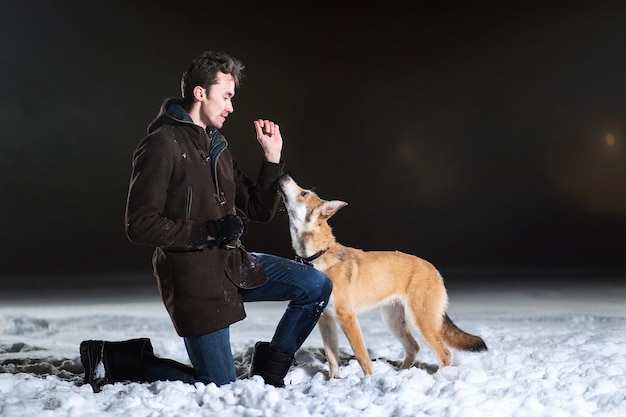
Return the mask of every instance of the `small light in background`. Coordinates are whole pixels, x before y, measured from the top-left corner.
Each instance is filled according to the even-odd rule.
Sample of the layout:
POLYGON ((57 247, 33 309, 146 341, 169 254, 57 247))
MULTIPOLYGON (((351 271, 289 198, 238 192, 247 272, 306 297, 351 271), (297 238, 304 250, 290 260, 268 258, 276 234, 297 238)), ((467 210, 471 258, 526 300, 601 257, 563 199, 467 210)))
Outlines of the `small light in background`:
POLYGON ((614 134, 610 133, 609 132, 606 136, 605 140, 607 145, 611 146, 615 145, 616 139, 614 134))

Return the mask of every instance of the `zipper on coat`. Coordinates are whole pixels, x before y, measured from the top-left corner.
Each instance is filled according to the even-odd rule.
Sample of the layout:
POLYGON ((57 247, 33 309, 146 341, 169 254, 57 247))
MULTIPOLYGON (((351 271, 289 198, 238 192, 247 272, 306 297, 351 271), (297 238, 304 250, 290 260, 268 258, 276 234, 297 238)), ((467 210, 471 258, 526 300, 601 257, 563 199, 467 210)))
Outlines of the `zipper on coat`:
POLYGON ((217 129, 213 128, 207 134, 210 140, 210 158, 213 178, 215 186, 216 192, 214 196, 216 199, 216 206, 223 206, 226 202, 224 197, 224 193, 220 190, 217 171, 217 167, 218 161, 223 151, 227 148, 228 144, 225 138, 221 135, 217 129))
POLYGON ((193 196, 193 188, 191 184, 189 184, 187 188, 186 210, 185 217, 186 220, 190 220, 193 196))

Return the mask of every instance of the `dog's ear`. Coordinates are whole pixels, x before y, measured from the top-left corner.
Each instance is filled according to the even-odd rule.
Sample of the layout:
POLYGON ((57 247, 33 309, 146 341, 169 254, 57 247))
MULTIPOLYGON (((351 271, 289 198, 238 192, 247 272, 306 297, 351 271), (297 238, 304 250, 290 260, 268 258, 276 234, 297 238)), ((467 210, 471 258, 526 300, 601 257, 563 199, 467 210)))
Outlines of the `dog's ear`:
POLYGON ((337 200, 333 200, 331 201, 325 201, 322 206, 321 208, 321 212, 325 217, 329 218, 333 215, 340 209, 348 205, 348 203, 343 201, 337 200))

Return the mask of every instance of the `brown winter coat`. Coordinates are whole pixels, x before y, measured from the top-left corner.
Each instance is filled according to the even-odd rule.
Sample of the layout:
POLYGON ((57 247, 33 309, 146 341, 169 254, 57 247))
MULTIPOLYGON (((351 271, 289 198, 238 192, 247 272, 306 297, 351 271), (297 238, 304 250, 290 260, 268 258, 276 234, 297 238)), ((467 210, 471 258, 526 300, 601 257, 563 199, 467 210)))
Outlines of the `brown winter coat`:
POLYGON ((207 241, 206 221, 218 219, 229 213, 243 215, 255 221, 264 222, 271 220, 280 202, 276 181, 283 171, 283 163, 277 164, 263 161, 257 180, 253 181, 242 173, 227 147, 227 142, 216 129, 204 129, 194 124, 177 99, 169 99, 164 102, 158 115, 148 128, 148 135, 140 142, 133 155, 131 176, 126 209, 126 232, 130 241, 137 244, 154 246, 153 267, 162 298, 176 330, 180 336, 194 336, 220 329, 244 318, 246 313, 236 284, 240 279, 231 272, 230 279, 225 272, 228 257, 234 250, 218 247, 207 241))

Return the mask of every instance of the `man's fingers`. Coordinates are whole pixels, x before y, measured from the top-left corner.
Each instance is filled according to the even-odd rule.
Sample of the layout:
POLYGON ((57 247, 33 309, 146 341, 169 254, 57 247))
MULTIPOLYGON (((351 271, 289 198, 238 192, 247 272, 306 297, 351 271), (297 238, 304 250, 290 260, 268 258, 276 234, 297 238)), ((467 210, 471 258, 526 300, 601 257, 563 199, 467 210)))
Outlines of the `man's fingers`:
POLYGON ((279 133, 279 125, 271 121, 259 119, 255 121, 255 125, 257 128, 257 132, 263 133, 270 136, 279 133))

